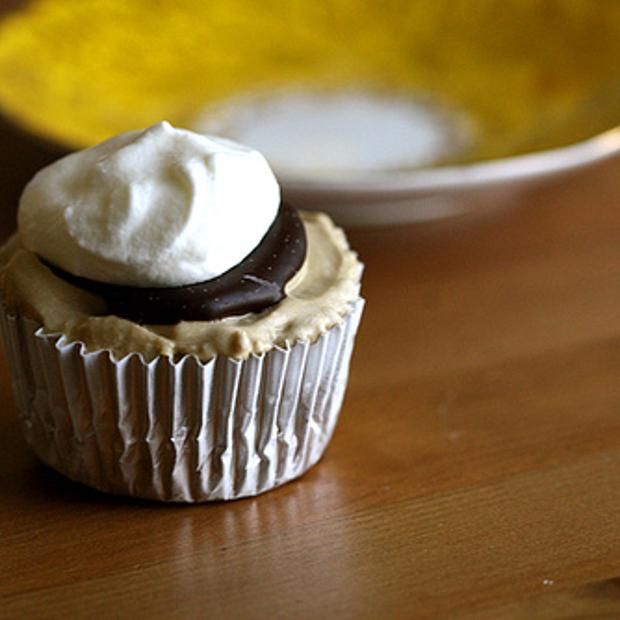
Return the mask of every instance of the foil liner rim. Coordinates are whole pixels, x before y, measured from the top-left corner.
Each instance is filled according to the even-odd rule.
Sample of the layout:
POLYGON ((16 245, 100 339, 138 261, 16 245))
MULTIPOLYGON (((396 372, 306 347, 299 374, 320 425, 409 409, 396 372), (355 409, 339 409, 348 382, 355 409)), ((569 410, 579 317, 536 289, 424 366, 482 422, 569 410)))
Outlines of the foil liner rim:
POLYGON ((147 361, 142 352, 132 351, 120 357, 116 356, 112 350, 104 347, 90 350, 84 341, 77 339, 70 340, 67 335, 57 331, 47 331, 40 321, 7 309, 6 305, 1 301, 2 310, 8 319, 15 320, 22 317, 38 326, 32 335, 36 338, 53 342, 55 349, 61 351, 73 347, 78 347, 80 354, 86 358, 103 354, 107 355, 112 363, 127 363, 132 359, 137 358, 141 364, 148 366, 165 361, 173 368, 181 367, 190 360, 202 368, 212 363, 218 358, 225 359, 231 363, 239 365, 250 359, 258 360, 263 359, 273 351, 288 353, 297 346, 310 345, 318 341, 321 336, 342 323, 353 313, 362 311, 366 302, 362 295, 348 303, 346 312, 340 316, 340 320, 329 327, 321 331, 316 338, 312 339, 297 338, 293 340, 286 339, 282 344, 275 343, 268 349, 260 353, 251 352, 246 358, 239 358, 222 354, 215 354, 207 360, 202 359, 193 353, 186 353, 178 357, 161 354, 147 361))

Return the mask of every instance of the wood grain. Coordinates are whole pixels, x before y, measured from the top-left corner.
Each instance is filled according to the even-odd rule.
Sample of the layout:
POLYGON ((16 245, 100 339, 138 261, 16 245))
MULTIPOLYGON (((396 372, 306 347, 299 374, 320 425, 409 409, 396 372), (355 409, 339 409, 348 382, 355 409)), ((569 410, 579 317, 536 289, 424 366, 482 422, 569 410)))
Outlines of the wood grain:
MULTIPOLYGON (((0 369, 0 618, 203 618, 207 617, 278 618, 352 617, 359 618, 620 618, 620 380, 620 161, 568 177, 514 206, 487 215, 392 230, 351 232, 350 239, 367 264, 363 290, 368 302, 352 367, 350 387, 337 433, 322 463, 299 481, 253 500, 189 507, 171 507, 104 496, 68 482, 36 462, 19 435, 5 360, 0 369)), ((9 222, 14 212, 5 202, 3 221, 9 222)))

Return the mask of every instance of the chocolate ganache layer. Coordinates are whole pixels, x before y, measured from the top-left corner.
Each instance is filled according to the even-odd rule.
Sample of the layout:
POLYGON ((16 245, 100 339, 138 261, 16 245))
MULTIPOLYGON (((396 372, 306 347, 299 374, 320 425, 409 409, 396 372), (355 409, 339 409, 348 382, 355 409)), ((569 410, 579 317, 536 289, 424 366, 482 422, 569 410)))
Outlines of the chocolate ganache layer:
POLYGON ((180 321, 198 321, 213 320, 255 312, 260 312, 282 300, 285 296, 285 284, 301 269, 306 253, 306 237, 304 227, 295 209, 283 202, 273 223, 257 247, 240 263, 218 277, 199 283, 177 287, 161 288, 143 288, 108 284, 70 274, 51 264, 46 263, 55 274, 72 284, 102 297, 107 303, 109 313, 142 324, 174 324, 180 321))

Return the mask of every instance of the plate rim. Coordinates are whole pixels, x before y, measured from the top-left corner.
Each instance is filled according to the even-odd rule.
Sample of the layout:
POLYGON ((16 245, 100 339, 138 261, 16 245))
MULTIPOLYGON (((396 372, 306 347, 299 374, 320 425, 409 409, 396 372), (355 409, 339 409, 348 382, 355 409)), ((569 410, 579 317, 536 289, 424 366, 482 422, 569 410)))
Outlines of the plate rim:
POLYGON ((332 178, 305 180, 286 176, 283 172, 278 175, 280 181, 286 188, 296 192, 324 194, 360 195, 379 194, 383 196, 416 192, 428 192, 486 185, 544 177, 588 165, 620 154, 620 124, 584 140, 564 146, 517 155, 463 164, 423 168, 399 172, 365 174, 355 179, 332 178))

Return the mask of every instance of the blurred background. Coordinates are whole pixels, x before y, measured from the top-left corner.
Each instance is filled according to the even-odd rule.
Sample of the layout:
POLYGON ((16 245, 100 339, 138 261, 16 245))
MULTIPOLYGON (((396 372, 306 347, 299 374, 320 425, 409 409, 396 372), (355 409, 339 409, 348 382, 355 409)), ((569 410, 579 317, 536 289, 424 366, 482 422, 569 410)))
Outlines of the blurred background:
POLYGON ((164 119, 182 127, 224 135, 264 151, 289 197, 301 206, 324 208, 347 225, 387 225, 435 218, 465 212, 485 202, 503 200, 553 176, 616 154, 620 148, 620 1, 614 0, 365 0, 206 0, 0 0, 0 181, 3 198, 2 221, 11 222, 22 185, 40 166, 74 149, 88 146, 122 131, 144 127, 164 119))

